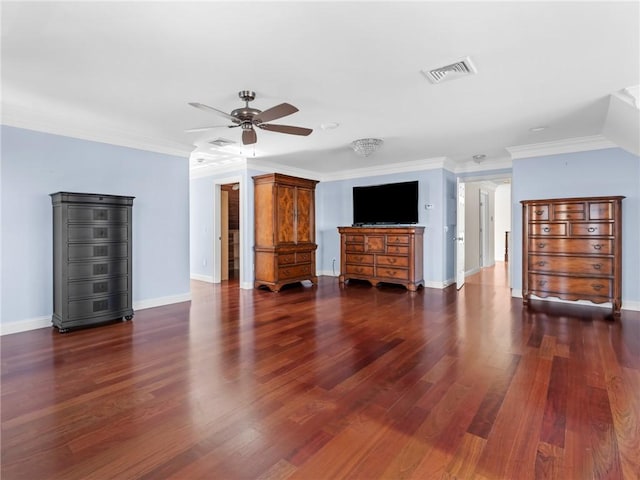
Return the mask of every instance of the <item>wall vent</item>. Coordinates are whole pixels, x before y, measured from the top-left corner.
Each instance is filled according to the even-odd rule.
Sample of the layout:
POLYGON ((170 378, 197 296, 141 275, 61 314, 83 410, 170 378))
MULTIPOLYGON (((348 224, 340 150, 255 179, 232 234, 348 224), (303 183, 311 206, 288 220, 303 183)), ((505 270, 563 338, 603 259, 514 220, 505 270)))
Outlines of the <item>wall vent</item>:
POLYGON ((216 139, 209 142, 209 143, 220 147, 224 147, 233 144, 237 143, 236 142, 228 139, 222 138, 218 138, 216 139))
POLYGON ((421 70, 421 73, 432 83, 436 84, 470 75, 476 74, 477 71, 470 58, 466 57, 460 61, 444 66, 428 70, 421 70))

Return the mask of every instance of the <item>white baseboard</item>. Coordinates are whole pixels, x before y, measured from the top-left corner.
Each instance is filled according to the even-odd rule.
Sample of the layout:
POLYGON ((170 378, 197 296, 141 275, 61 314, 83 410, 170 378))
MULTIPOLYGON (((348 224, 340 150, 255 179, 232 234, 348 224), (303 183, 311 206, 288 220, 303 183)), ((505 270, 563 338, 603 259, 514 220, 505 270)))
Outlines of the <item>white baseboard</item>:
POLYGON ((318 271, 317 274, 319 276, 326 276, 333 277, 337 278, 339 276, 339 272, 335 272, 335 275, 334 272, 332 270, 326 271, 328 270, 321 270, 323 271, 318 271))
POLYGON ((51 327, 52 325, 52 316, 43 316, 45 317, 40 317, 13 322, 5 323, 0 324, 0 336, 42 328, 51 327))
POLYGON ((134 311, 157 307, 172 304, 186 302, 191 300, 191 292, 187 292, 182 294, 143 300, 139 301, 133 303, 133 307, 134 311))
MULTIPOLYGON (((531 295, 531 299, 560 303, 564 303, 578 305, 583 305, 612 309, 612 303, 608 302, 600 304, 593 303, 585 300, 571 301, 553 297, 542 298, 535 295, 531 295)), ((621 310, 636 311, 640 311, 640 302, 632 301, 626 301, 622 298, 622 305, 621 310)), ((517 298, 522 298, 522 291, 518 289, 512 289, 512 297, 517 298)))
POLYGON ((471 275, 473 275, 480 272, 481 270, 480 266, 475 268, 471 269, 472 270, 465 271, 465 278, 471 275))
MULTIPOLYGON (((16 333, 24 332, 41 328, 50 328, 52 325, 52 316, 44 316, 35 318, 0 324, 0 336, 16 333)), ((133 307, 134 311, 177 303, 185 302, 191 300, 191 293, 189 292, 183 294, 163 297, 138 301, 133 303, 133 307)))
POLYGON ((254 288, 254 286, 253 282, 243 282, 239 285, 241 289, 250 290, 254 288))
POLYGON ((190 276, 191 279, 205 282, 210 283, 214 283, 213 276, 207 275, 203 275, 191 273, 190 276))

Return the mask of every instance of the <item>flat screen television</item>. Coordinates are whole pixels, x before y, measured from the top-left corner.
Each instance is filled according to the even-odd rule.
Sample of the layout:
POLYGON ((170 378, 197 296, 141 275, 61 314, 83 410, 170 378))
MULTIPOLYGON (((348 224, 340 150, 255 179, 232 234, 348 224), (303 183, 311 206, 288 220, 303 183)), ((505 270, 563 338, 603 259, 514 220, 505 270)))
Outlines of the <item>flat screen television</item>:
POLYGON ((368 186, 359 186, 353 187, 353 225, 373 225, 414 224, 418 222, 418 181, 405 182, 368 186))

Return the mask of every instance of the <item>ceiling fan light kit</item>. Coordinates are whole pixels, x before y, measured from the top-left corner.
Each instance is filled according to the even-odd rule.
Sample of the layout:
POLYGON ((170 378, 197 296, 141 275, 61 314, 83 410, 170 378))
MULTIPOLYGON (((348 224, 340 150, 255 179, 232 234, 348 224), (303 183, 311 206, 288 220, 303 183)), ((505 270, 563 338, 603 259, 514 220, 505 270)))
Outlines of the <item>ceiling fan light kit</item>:
POLYGON ((362 156, 367 157, 374 153, 384 143, 382 139, 372 138, 363 138, 351 142, 351 147, 357 154, 362 156))
POLYGON ((229 114, 223 111, 198 102, 192 102, 188 104, 193 107, 219 115, 232 122, 232 125, 227 125, 197 128, 187 130, 187 132, 194 132, 206 130, 214 128, 225 127, 232 128, 241 127, 242 131, 242 143, 245 145, 255 144, 257 141, 257 136, 254 127, 274 132, 304 136, 308 136, 314 130, 306 128, 294 126, 265 123, 293 114, 299 110, 295 107, 287 103, 283 103, 275 106, 264 111, 249 107, 249 103, 255 99, 255 92, 247 90, 242 90, 238 94, 241 99, 245 102, 245 106, 240 108, 235 109, 229 114))

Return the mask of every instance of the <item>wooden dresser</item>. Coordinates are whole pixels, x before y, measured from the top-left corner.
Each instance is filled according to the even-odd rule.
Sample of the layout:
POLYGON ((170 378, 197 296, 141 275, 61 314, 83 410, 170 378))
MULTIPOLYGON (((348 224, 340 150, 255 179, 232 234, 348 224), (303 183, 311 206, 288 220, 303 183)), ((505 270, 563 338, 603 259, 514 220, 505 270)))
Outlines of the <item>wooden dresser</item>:
POLYGON ((53 308, 52 323, 62 333, 72 328, 86 326, 123 318, 130 320, 134 314, 132 302, 132 206, 134 197, 83 193, 58 192, 51 195, 53 208, 53 308))
POLYGON ((611 302, 614 317, 619 316, 621 307, 621 241, 622 223, 621 212, 622 196, 598 197, 533 200, 522 201, 523 210, 523 299, 526 305, 532 294, 541 297, 556 297, 567 300, 588 300, 595 303, 611 302))
POLYGON ((424 285, 423 272, 423 239, 424 227, 413 226, 409 227, 337 227, 341 237, 340 283, 353 279, 367 280, 375 286, 382 282, 401 284, 411 291, 416 291, 419 285, 424 285))
POLYGON ((253 177, 254 183, 255 249, 255 287, 265 286, 274 291, 279 291, 283 285, 308 280, 317 284, 316 268, 315 217, 315 187, 318 181, 299 178, 281 174, 273 173, 253 177))

